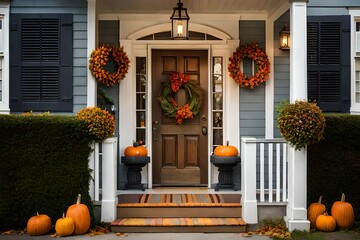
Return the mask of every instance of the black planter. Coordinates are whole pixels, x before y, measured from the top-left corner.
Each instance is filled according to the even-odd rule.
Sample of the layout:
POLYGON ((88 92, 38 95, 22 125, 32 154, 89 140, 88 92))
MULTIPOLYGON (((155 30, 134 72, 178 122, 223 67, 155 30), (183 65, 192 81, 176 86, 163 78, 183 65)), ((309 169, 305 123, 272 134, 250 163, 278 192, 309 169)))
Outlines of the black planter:
POLYGON ((220 157, 212 155, 210 158, 211 163, 212 163, 217 167, 219 172, 217 185, 215 187, 215 191, 219 191, 222 188, 230 188, 236 191, 238 190, 234 183, 233 182, 233 167, 240 163, 242 159, 238 156, 234 157, 220 157))
POLYGON ((130 189, 139 189, 143 191, 146 190, 144 186, 141 182, 142 178, 141 175, 142 167, 146 166, 150 161, 150 157, 147 156, 143 157, 128 157, 122 156, 120 161, 128 167, 127 174, 127 184, 125 184, 125 190, 130 189))

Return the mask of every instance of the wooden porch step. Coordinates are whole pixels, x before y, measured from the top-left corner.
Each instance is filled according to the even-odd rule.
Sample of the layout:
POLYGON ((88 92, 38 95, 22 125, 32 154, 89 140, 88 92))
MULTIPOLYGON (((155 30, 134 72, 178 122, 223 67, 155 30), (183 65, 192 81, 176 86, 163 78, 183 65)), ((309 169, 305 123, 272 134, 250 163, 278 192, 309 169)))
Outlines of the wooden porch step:
POLYGON ((240 218, 231 218, 213 217, 211 218, 119 218, 114 221, 111 226, 113 232, 246 232, 246 223, 240 218))
POLYGON ((134 217, 137 218, 150 218, 148 217, 157 218, 162 217, 169 218, 178 217, 176 218, 197 217, 209 218, 212 217, 227 217, 238 218, 242 217, 242 210, 240 203, 235 206, 226 206, 200 207, 202 206, 195 207, 177 206, 149 207, 125 206, 118 205, 117 210, 117 217, 128 218, 134 217))

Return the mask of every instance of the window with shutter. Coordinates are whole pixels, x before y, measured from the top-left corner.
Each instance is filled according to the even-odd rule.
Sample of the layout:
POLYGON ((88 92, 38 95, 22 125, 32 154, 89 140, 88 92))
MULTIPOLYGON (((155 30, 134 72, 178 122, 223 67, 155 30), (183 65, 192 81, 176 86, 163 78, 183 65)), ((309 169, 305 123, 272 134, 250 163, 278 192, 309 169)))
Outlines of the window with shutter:
POLYGON ((72 14, 14 14, 11 16, 10 39, 10 107, 12 112, 31 111, 50 111, 65 112, 72 111, 72 51, 72 14))
POLYGON ((349 112, 350 108, 350 34, 349 30, 350 20, 349 16, 309 16, 307 26, 307 48, 308 79, 308 99, 316 101, 321 108, 326 112, 349 112))

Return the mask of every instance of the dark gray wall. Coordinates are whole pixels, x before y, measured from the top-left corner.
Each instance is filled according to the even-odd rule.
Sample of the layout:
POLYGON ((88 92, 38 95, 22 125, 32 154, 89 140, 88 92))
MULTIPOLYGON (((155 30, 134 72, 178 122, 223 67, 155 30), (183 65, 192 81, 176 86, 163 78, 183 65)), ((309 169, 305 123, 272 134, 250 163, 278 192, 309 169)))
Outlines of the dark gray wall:
MULTIPOLYGON (((107 44, 113 46, 119 46, 119 21, 115 20, 101 20, 98 24, 98 40, 99 44, 107 44)), ((117 126, 119 126, 119 111, 118 113, 119 105, 119 87, 121 87, 121 83, 111 87, 108 87, 104 85, 98 85, 98 88, 101 88, 105 93, 105 95, 113 100, 115 105, 116 110, 115 111, 115 115, 117 126)), ((117 182, 117 189, 123 189, 126 182, 126 176, 127 170, 126 166, 122 164, 118 161, 117 173, 118 177, 117 182)), ((124 154, 118 151, 118 160, 124 154)), ((116 137, 119 137, 118 129, 116 129, 116 137)))

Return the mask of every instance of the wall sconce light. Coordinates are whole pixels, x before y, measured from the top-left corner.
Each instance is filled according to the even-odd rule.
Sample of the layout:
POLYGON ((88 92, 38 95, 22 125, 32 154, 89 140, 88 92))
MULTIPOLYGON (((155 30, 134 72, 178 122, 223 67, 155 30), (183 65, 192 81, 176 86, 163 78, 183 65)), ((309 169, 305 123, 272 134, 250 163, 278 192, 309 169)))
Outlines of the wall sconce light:
POLYGON ((188 39, 189 37, 188 25, 190 18, 187 12, 187 8, 183 8, 183 3, 181 3, 181 0, 179 0, 176 7, 173 8, 173 13, 171 17, 170 17, 172 25, 171 34, 172 39, 188 39))
POLYGON ((286 24, 282 29, 279 34, 279 41, 280 47, 279 49, 283 51, 290 50, 290 31, 287 26, 286 24))

